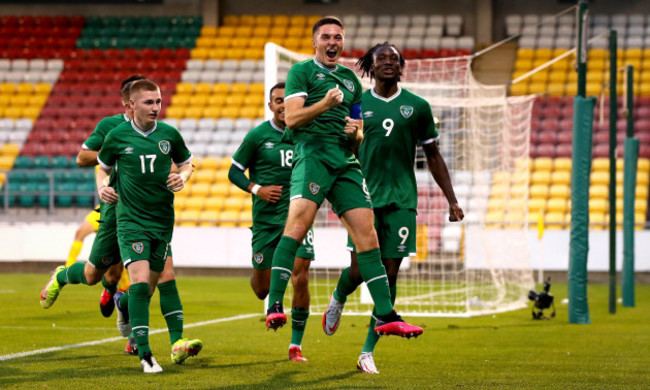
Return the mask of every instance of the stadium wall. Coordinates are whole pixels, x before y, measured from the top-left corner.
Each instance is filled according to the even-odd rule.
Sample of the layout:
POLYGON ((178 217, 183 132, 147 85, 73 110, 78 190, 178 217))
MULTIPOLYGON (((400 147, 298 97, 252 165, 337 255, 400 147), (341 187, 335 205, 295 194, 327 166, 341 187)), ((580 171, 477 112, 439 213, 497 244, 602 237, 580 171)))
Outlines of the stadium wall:
MULTIPOLYGON (((249 228, 235 228, 179 227, 175 229, 172 245, 175 265, 179 267, 214 268, 250 268, 251 249, 250 245, 251 233, 249 228)), ((60 263, 66 259, 78 223, 65 224, 61 223, 18 224, 0 224, 0 262, 29 262, 48 261, 60 263)), ((540 265, 540 259, 543 259, 542 269, 552 271, 566 271, 568 267, 568 256, 569 230, 547 230, 541 241, 537 241, 537 230, 530 230, 528 235, 531 255, 531 267, 536 270, 540 265)), ((347 237, 344 228, 315 228, 315 250, 317 261, 312 265, 316 268, 333 267, 344 267, 349 265, 349 255, 345 248, 347 237)), ((591 230, 589 239, 590 245, 588 271, 608 271, 608 231, 591 230)), ((636 261, 636 270, 641 272, 650 271, 650 257, 640 255, 650 252, 650 231, 636 231, 635 249, 637 254, 636 261)), ((476 256, 472 258, 466 258, 467 264, 474 264, 482 262, 480 247, 475 246, 473 250, 465 250, 466 256, 476 256)), ((86 239, 79 260, 87 260, 94 235, 86 239)), ((622 268, 622 249, 617 253, 617 270, 622 268)), ((619 230, 617 237, 617 248, 622 248, 622 234, 619 230)))

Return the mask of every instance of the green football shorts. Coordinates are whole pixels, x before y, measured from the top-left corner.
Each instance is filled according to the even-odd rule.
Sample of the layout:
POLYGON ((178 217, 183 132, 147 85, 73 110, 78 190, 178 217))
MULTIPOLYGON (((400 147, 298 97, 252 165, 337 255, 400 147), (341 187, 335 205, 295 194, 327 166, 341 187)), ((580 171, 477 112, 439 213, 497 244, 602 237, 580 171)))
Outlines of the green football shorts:
MULTIPOLYGON (((276 227, 268 227, 260 229, 252 228, 253 233, 252 244, 253 255, 252 256, 252 264, 254 269, 262 270, 271 269, 272 265, 274 252, 282 236, 284 227, 280 226, 276 227)), ((312 226, 308 232, 297 252, 296 257, 314 260, 313 240, 314 234, 312 226)))
POLYGON ((100 210, 100 223, 94 240, 89 258, 89 263, 97 269, 106 269, 115 264, 119 264, 121 260, 120 255, 120 248, 118 243, 115 211, 115 206, 102 203, 100 210))
MULTIPOLYGON (((401 209, 391 206, 373 210, 375 217, 375 228, 377 232, 382 258, 400 258, 416 255, 416 211, 411 209, 401 209)), ((348 250, 355 252, 357 251, 352 241, 350 236, 348 236, 348 250)))
POLYGON ((118 239, 123 263, 126 268, 130 263, 143 260, 147 260, 151 271, 158 272, 162 272, 164 268, 172 236, 172 232, 131 231, 120 229, 118 235, 118 239))
POLYGON ((372 202, 362 174, 360 163, 348 147, 341 145, 328 143, 300 142, 295 145, 291 182, 290 199, 305 198, 314 201, 319 207, 326 197, 332 205, 333 209, 339 216, 345 211, 356 208, 372 208, 372 202))

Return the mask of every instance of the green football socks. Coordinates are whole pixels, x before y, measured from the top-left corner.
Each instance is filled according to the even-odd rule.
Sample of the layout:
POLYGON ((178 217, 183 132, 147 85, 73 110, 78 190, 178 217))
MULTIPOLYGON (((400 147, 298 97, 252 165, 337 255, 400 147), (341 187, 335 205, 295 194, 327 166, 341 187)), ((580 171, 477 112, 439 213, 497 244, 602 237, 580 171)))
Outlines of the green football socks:
POLYGON ((295 259, 295 255, 300 245, 299 242, 290 237, 283 235, 278 244, 274 253, 271 276, 269 299, 269 308, 277 301, 282 303, 287 286, 291 276, 295 259))
POLYGON ((359 271, 369 290, 374 302, 377 315, 383 316, 393 312, 393 306, 391 302, 391 295, 389 289, 385 268, 381 261, 381 254, 379 248, 357 253, 359 271))
POLYGON ((148 296, 150 287, 148 283, 139 283, 130 285, 129 292, 129 299, 128 303, 129 315, 134 337, 138 346, 138 351, 140 359, 142 359, 144 353, 151 352, 148 336, 149 334, 149 309, 150 297, 148 296))
POLYGON ((59 284, 62 287, 67 284, 88 284, 85 278, 84 272, 85 264, 84 262, 77 262, 57 273, 56 277, 59 284))
MULTIPOLYGON (((373 312, 370 319, 369 328, 366 340, 361 353, 368 352, 374 352, 374 349, 380 337, 374 330, 376 322, 375 315, 376 317, 376 312, 373 308, 373 312)), ((394 305, 397 290, 397 286, 390 286, 391 299, 391 303, 394 305)))
POLYGON ((354 292, 358 286, 358 284, 352 281, 349 276, 350 267, 346 267, 342 272, 340 276, 338 281, 337 286, 333 293, 336 300, 342 304, 346 303, 347 296, 354 292))
POLYGON ((115 294, 117 291, 117 284, 110 284, 106 281, 105 277, 102 277, 102 284, 106 291, 111 294, 115 294))
POLYGON ((307 320, 309 316, 310 312, 299 307, 297 307, 292 309, 291 315, 292 317, 292 335, 291 344, 299 345, 300 347, 306 325, 307 320))
POLYGON ((183 310, 180 298, 178 292, 175 279, 167 282, 162 283, 157 285, 160 295, 160 307, 168 328, 170 339, 172 345, 178 340, 182 338, 183 328, 183 310))

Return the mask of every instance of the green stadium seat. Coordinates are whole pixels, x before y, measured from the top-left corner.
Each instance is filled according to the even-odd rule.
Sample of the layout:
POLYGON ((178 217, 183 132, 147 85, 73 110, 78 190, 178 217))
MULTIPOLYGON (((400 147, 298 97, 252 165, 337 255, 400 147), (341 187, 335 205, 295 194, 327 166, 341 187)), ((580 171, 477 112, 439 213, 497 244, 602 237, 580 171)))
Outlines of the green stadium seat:
POLYGON ((49 191, 50 187, 48 182, 47 184, 38 184, 37 189, 39 193, 37 197, 37 202, 38 206, 43 207, 49 207, 49 202, 50 198, 49 195, 49 191))
MULTIPOLYGON (((20 194, 18 197, 18 205, 21 207, 33 207, 35 203, 35 195, 31 194, 20 194)), ((37 184, 21 184, 19 188, 21 192, 30 191, 37 191, 37 184)))
POLYGON ((32 168, 32 158, 27 156, 19 156, 14 160, 14 164, 13 169, 27 169, 32 168))
POLYGON ((55 196, 55 202, 57 206, 62 207, 71 207, 73 202, 73 196, 72 194, 75 190, 75 184, 67 182, 69 183, 55 183, 55 192, 57 193, 55 196))
POLYGON ((69 157, 63 156, 56 156, 52 157, 52 168, 55 169, 66 169, 71 168, 71 160, 67 158, 69 157))
POLYGON ((149 16, 142 16, 134 18, 134 25, 141 27, 151 28, 152 25, 153 27, 154 22, 154 18, 149 16))
POLYGON ((159 26, 168 27, 172 25, 172 18, 170 17, 157 17, 153 19, 154 25, 155 26, 159 26))
POLYGON ((33 159, 33 168, 38 169, 47 169, 51 168, 51 161, 49 157, 45 156, 35 156, 33 159))
POLYGON ((28 175, 26 172, 22 172, 10 171, 8 175, 8 177, 10 185, 10 191, 12 186, 15 184, 21 184, 26 183, 28 179, 28 175))
POLYGON ((28 173, 27 174, 26 183, 31 184, 49 183, 49 174, 45 172, 30 172, 28 173))

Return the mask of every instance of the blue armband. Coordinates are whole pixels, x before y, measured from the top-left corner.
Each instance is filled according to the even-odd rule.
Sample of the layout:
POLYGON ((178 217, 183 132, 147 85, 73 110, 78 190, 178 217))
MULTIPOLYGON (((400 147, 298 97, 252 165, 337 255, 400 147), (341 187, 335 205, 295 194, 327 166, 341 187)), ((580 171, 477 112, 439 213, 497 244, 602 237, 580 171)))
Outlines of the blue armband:
POLYGON ((353 119, 363 119, 361 115, 361 104, 360 103, 352 105, 350 112, 350 117, 353 119))

